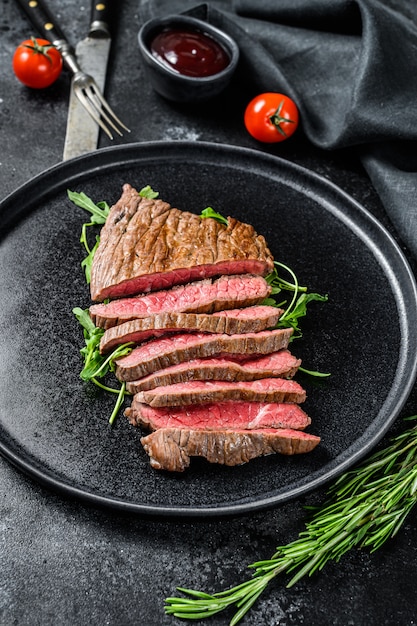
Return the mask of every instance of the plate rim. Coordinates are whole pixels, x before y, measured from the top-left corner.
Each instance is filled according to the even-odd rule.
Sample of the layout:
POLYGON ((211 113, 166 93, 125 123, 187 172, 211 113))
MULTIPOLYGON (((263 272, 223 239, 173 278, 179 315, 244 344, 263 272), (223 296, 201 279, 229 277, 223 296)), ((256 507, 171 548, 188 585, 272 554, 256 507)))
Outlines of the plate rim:
MULTIPOLYGON (((256 149, 233 145, 200 141, 178 141, 154 141, 107 147, 52 166, 25 182, 5 197, 0 203, 0 228, 9 228, 13 221, 13 212, 7 213, 7 206, 19 202, 19 198, 28 198, 27 189, 40 189, 24 208, 24 213, 30 214, 34 204, 41 197, 45 181, 55 179, 54 184, 47 189, 46 198, 58 192, 70 178, 90 176, 102 169, 101 160, 108 167, 116 155, 125 155, 125 160, 118 162, 117 166, 133 163, 141 158, 140 153, 160 151, 160 158, 165 159, 163 153, 167 151, 183 152, 187 150, 243 156, 260 163, 264 161, 296 173, 300 180, 314 181, 320 190, 330 192, 348 203, 369 229, 385 239, 390 248, 390 253, 408 281, 406 286, 413 305, 417 310, 417 284, 409 262, 392 234, 368 209, 333 182, 314 171, 279 156, 269 154, 256 149), (63 180, 57 174, 62 172, 67 175, 63 180), (85 166, 80 173, 80 164, 85 166)), ((417 330, 412 333, 407 321, 405 308, 398 311, 401 334, 401 347, 394 379, 406 377, 406 383, 403 387, 389 418, 370 438, 365 436, 371 428, 372 422, 356 442, 366 438, 365 445, 326 472, 301 485, 293 487, 289 492, 273 495, 259 499, 217 506, 176 506, 157 504, 142 504, 111 496, 105 496, 79 487, 50 474, 47 469, 41 469, 29 461, 26 454, 19 455, 0 439, 0 454, 26 475, 56 492, 97 506, 132 512, 147 516, 192 518, 237 515, 271 508, 304 495, 330 482, 368 454, 377 444, 396 420, 410 393, 417 377, 417 360, 410 361, 409 336, 417 346, 417 330), (404 342, 408 345, 404 351, 404 342), (405 330, 409 334, 404 337, 405 330)), ((395 273, 378 245, 374 245, 372 252, 378 259, 382 271, 395 273)), ((352 221, 340 212, 338 217, 352 228, 352 221)), ((367 236, 359 227, 358 232, 366 244, 367 236)), ((398 310, 398 294, 393 290, 398 310)), ((336 458, 347 456, 347 449, 336 458)), ((390 402, 387 396, 383 406, 390 402)), ((290 186, 300 188, 299 184, 290 186)), ((334 215, 338 210, 331 210, 334 215)))

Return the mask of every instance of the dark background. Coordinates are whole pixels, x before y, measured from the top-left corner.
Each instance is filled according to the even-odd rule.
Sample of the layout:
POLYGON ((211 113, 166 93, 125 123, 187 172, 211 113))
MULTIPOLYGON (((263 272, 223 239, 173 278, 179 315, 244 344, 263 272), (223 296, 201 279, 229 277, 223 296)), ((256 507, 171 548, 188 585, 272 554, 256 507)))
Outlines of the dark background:
MULTIPOLYGON (((91 508, 83 503, 67 500, 39 486, 0 458, 1 486, 0 620, 3 625, 67 625, 90 624, 155 626, 182 623, 163 614, 164 597, 174 594, 176 585, 218 591, 247 579, 249 573, 245 566, 257 560, 271 557, 276 545, 292 541, 303 527, 304 505, 319 503, 325 494, 322 490, 269 511, 227 519, 207 521, 161 521, 91 508)), ((338 625, 371 626, 414 625, 417 611, 415 583, 417 572, 417 513, 414 509, 397 536, 372 556, 366 551, 352 551, 337 564, 331 563, 320 573, 287 591, 284 576, 270 585, 241 624, 261 626, 307 624, 315 626, 338 625)), ((245 105, 251 95, 242 83, 234 85, 211 105, 187 107, 162 101, 146 84, 135 40, 139 26, 136 0, 122 1, 107 80, 106 96, 132 131, 127 141, 172 140, 203 140, 260 148, 243 129, 242 116, 245 105)), ((2 198, 40 172, 62 160, 70 76, 65 72, 54 86, 41 92, 27 89, 14 78, 11 68, 12 54, 18 43, 36 33, 12 0, 0 0, 0 137, 1 141, 0 174, 2 198)), ((380 219, 396 236, 374 191, 353 152, 324 153, 307 144, 300 131, 290 142, 262 149, 308 167, 339 185, 380 219)), ((48 1, 73 44, 86 33, 90 10, 87 3, 48 1)), ((416 15, 413 1, 390 2, 411 18, 416 15)), ((401 414, 403 418, 416 412, 417 392, 413 393, 401 414)), ((229 614, 208 620, 207 624, 226 625, 229 614)), ((381 443, 403 428, 400 419, 381 443)), ((101 137, 100 148, 110 144, 106 137, 101 137)))

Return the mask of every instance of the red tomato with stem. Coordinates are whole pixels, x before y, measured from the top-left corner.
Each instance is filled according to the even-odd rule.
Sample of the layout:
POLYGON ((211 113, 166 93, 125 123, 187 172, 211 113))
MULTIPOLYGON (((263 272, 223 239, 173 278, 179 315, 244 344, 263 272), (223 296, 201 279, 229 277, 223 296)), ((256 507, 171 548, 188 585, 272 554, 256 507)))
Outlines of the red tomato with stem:
POLYGON ((259 141, 266 143, 272 143, 284 141, 294 134, 299 124, 299 114, 298 109, 294 101, 286 95, 278 93, 268 92, 259 95, 249 102, 246 108, 244 116, 244 123, 247 130, 253 137, 259 141))
POLYGON ((47 40, 32 37, 32 38, 24 41, 17 47, 13 56, 12 66, 16 77, 25 85, 32 88, 39 89, 47 87, 56 81, 61 73, 63 65, 62 57, 59 51, 47 40))

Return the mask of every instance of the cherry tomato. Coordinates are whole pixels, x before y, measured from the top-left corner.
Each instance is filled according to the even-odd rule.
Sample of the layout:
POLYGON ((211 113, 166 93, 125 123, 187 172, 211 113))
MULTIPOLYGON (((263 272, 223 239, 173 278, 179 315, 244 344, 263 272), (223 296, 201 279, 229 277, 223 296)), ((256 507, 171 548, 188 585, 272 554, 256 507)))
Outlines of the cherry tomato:
POLYGON ((281 142, 293 135, 298 126, 299 120, 299 115, 297 107, 294 101, 284 94, 267 92, 256 96, 247 106, 244 116, 244 123, 247 130, 254 138, 262 142, 269 143, 281 142))
POLYGON ((14 72, 17 78, 24 84, 29 87, 39 89, 47 87, 57 80, 62 71, 63 63, 61 54, 49 41, 33 37, 24 41, 17 47, 14 54, 12 63, 14 72))

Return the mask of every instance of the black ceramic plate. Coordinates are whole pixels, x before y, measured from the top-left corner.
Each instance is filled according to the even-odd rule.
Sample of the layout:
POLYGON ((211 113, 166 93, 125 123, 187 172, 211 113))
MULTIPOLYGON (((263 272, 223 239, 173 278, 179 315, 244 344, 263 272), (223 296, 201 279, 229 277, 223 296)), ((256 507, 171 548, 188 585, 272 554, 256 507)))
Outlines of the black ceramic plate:
POLYGON ((0 279, 0 317, 2 330, 0 384, 1 399, 0 442, 2 455, 41 483, 66 494, 94 503, 145 514, 202 516, 231 514, 265 508, 306 493, 341 473, 371 450, 396 418, 407 397, 415 377, 417 300, 415 284, 407 263, 393 239, 370 214, 339 189, 318 176, 295 165, 256 151, 212 144, 171 142, 134 145, 107 149, 56 166, 23 186, 1 204, 0 279), (311 377, 296 377, 307 388, 308 398, 304 407, 313 419, 309 431, 322 437, 321 444, 310 454, 293 457, 270 456, 233 468, 209 464, 201 459, 194 459, 189 470, 179 475, 153 471, 139 441, 141 433, 120 416, 113 428, 107 424, 114 400, 79 380, 82 333, 71 311, 74 306, 88 307, 89 297, 80 264, 83 254, 78 237, 87 215, 68 201, 66 190, 83 191, 97 201, 116 202, 126 181, 139 189, 149 184, 174 206, 198 213, 207 206, 250 223, 265 236, 276 258, 294 268, 302 285, 330 297, 326 304, 312 303, 303 324, 303 338, 292 344, 292 351, 303 359, 304 368, 332 373, 331 377, 319 383, 311 377))

